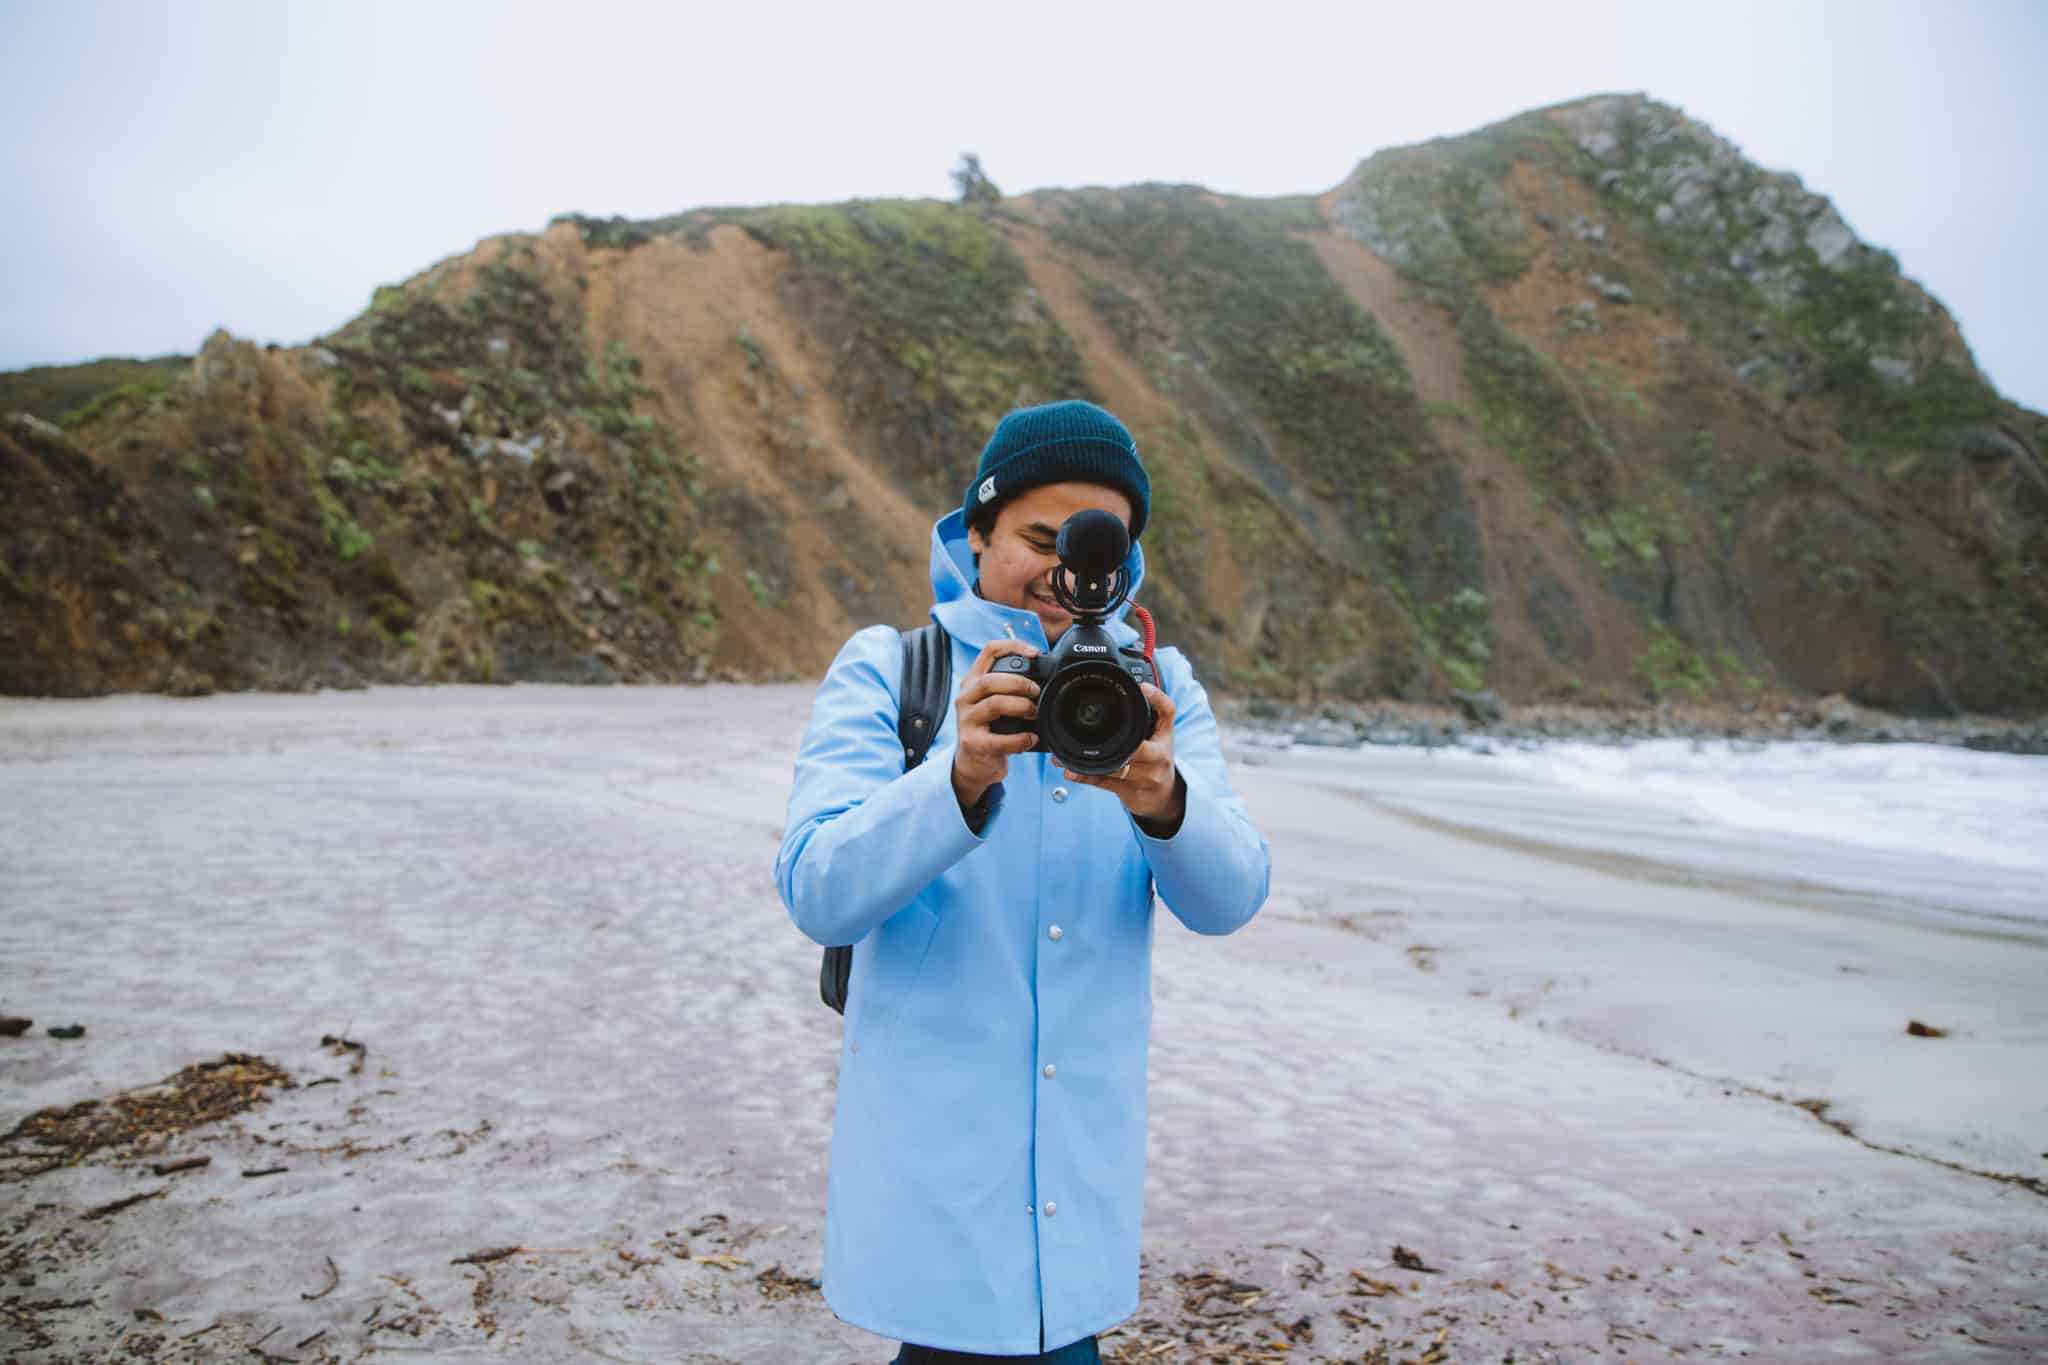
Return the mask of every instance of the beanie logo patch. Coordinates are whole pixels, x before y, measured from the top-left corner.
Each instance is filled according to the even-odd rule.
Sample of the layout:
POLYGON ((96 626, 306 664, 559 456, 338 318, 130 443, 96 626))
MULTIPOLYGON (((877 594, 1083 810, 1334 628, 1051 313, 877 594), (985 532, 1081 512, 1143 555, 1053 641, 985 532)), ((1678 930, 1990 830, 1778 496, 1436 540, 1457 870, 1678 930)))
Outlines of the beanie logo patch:
POLYGON ((985 504, 993 499, 997 493, 995 479, 991 476, 983 481, 978 490, 977 497, 978 502, 985 504))

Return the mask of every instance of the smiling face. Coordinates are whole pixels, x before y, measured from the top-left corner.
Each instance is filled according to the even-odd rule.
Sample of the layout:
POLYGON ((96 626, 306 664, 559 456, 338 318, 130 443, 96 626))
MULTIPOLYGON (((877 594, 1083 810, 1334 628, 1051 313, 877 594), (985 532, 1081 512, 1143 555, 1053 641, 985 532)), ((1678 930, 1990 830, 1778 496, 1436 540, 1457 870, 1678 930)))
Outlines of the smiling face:
POLYGON ((1083 482, 1065 482, 1029 488, 1002 505, 987 537, 974 527, 968 528, 969 545, 980 558, 980 594, 988 601, 1032 611, 1039 617, 1049 644, 1072 623, 1072 616, 1060 607, 1049 589, 1051 573, 1060 564, 1054 550, 1059 527, 1071 516, 1086 509, 1107 511, 1129 524, 1133 508, 1124 493, 1105 486, 1083 482))

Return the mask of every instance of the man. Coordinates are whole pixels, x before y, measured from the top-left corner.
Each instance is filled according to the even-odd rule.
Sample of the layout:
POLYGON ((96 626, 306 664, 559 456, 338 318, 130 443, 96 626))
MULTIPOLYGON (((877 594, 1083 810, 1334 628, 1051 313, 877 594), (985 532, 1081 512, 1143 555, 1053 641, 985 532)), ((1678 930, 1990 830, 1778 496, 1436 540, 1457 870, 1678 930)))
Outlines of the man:
MULTIPOLYGON (((961 509, 936 523, 932 541, 933 616, 952 638, 954 701, 922 765, 907 773, 897 731, 902 639, 887 625, 860 630, 841 650, 820 687, 800 750, 776 879, 795 925, 820 945, 855 944, 842 1042, 825 1230, 824 1295, 841 1320, 905 1343, 897 1365, 951 1365, 994 1357, 1093 1365, 1096 1335, 1135 1313, 1142 1212, 1154 890, 1189 929, 1220 936, 1246 924, 1268 894, 1269 850, 1229 786, 1207 697, 1178 650, 1157 650, 1160 686, 1145 689, 1160 721, 1127 768, 1113 777, 1077 777, 1037 748, 1036 736, 994 733, 996 717, 1035 715, 1036 683, 989 669, 999 656, 1044 651, 1072 622, 1050 592, 1057 529, 1078 510, 1109 510, 1129 525, 1131 580, 1141 582, 1150 483, 1125 426, 1096 405, 1073 400, 1010 412, 987 443, 961 509)), ((1111 627, 1121 644, 1136 638, 1120 608, 1111 627)))

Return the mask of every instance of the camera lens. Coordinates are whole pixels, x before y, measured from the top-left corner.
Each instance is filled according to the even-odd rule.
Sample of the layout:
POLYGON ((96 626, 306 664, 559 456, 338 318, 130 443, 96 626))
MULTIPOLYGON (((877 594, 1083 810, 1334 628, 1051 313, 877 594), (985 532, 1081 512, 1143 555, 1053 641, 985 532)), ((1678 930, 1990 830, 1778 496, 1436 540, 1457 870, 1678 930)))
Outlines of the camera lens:
POLYGON ((1111 699, 1106 688, 1099 683, 1091 680, 1078 683, 1065 691, 1060 709, 1061 727, 1082 743, 1097 743, 1107 738, 1110 730, 1111 699))
POLYGON ((1058 664, 1041 697, 1038 717, 1049 753, 1076 772, 1096 775, 1117 771, 1143 743, 1152 726, 1152 714, 1141 688, 1123 668, 1105 659, 1084 659, 1058 664))
POLYGON ((1063 690, 1056 711, 1056 723, 1059 729, 1079 744, 1091 746, 1105 742, 1121 727, 1122 709, 1117 690, 1104 679, 1079 679, 1063 690))

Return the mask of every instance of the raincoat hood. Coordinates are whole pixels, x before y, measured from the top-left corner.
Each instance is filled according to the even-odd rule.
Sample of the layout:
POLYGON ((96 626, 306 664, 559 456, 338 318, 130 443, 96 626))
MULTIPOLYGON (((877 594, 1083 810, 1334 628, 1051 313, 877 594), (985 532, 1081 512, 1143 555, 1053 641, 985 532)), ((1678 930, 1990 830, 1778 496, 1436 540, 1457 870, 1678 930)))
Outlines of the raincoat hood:
MULTIPOLYGON (((1022 639, 1042 649, 1048 646, 1042 623, 1034 611, 990 602, 976 594, 978 572, 968 538, 964 512, 956 509, 935 523, 932 531, 930 572, 934 601, 930 614, 953 638, 977 652, 995 638, 1022 639)), ((1124 619, 1142 584, 1145 569, 1142 547, 1134 541, 1123 565, 1133 581, 1130 594, 1111 615, 1107 628, 1118 645, 1135 643, 1139 632, 1124 619)))

